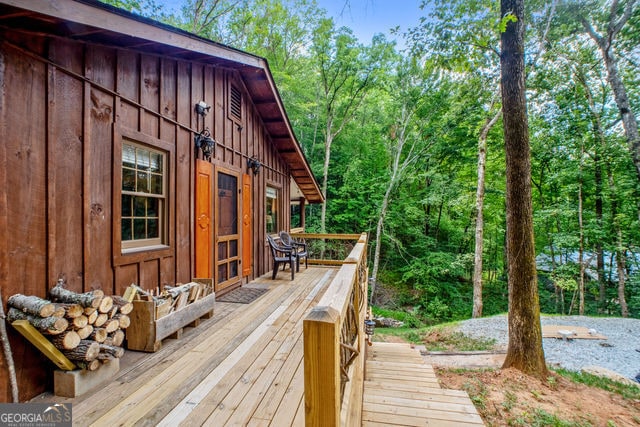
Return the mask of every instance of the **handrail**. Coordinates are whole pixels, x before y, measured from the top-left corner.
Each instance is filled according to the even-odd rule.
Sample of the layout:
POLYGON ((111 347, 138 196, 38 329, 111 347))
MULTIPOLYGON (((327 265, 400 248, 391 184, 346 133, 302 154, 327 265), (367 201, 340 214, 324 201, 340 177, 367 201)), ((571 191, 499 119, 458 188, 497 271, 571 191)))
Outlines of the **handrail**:
POLYGON ((307 262, 313 265, 320 265, 339 266, 345 263, 346 259, 342 258, 347 254, 348 246, 352 242, 357 241, 361 238, 361 234, 340 234, 318 233, 313 233, 295 232, 291 230, 290 234, 292 238, 305 240, 308 244, 309 252, 307 262), (336 249, 336 243, 340 248, 337 253, 345 253, 340 257, 336 257, 336 253, 333 253, 333 258, 330 254, 326 257, 330 251, 328 246, 331 246, 331 241, 333 241, 333 248, 336 249), (334 241, 342 241, 339 243, 334 241))
POLYGON ((310 426, 361 425, 365 338, 363 325, 367 306, 367 234, 356 235, 358 241, 333 280, 317 306, 313 308, 304 321, 305 425, 310 426))

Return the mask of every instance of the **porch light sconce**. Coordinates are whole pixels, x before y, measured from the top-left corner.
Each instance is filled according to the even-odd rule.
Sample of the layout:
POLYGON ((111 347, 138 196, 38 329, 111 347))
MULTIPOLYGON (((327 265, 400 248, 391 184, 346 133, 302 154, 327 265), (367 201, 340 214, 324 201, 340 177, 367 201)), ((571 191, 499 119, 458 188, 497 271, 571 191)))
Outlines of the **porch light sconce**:
POLYGON ((262 165, 260 161, 257 158, 253 157, 247 159, 247 168, 248 168, 252 170, 254 175, 257 175, 262 165))
POLYGON ((204 128, 200 133, 195 136, 194 140, 195 146, 196 156, 197 158, 198 150, 202 150, 203 156, 205 160, 210 161, 216 143, 214 139, 212 138, 208 128, 204 128))

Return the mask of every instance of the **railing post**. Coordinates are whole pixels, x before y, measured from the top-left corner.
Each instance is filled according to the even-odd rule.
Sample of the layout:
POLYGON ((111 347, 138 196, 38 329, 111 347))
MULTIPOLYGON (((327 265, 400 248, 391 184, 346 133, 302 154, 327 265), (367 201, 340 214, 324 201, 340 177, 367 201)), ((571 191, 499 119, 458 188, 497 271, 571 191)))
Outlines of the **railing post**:
POLYGON ((305 426, 337 427, 340 425, 341 398, 340 369, 340 314, 333 307, 319 306, 312 309, 304 321, 303 326, 304 340, 305 426))

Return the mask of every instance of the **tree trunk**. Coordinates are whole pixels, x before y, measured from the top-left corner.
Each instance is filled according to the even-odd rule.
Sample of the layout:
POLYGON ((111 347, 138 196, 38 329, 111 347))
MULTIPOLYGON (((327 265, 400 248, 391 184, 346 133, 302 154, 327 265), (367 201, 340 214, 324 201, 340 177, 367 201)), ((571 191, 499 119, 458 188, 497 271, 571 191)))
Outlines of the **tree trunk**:
POLYGON ((583 216, 583 188, 582 165, 582 160, 584 156, 584 145, 581 145, 581 157, 579 169, 578 190, 578 208, 579 242, 579 278, 578 282, 579 302, 579 315, 584 315, 584 278, 585 274, 584 251, 584 239, 583 216))
POLYGON ((531 191, 531 173, 529 140, 525 93, 524 62, 524 0, 501 0, 501 16, 515 15, 517 21, 507 23, 505 32, 501 36, 501 73, 504 133, 506 152, 506 169, 507 255, 509 298, 509 344, 503 368, 513 367, 527 374, 546 379, 548 373, 543 354, 539 303, 536 272, 531 191))
POLYGON ((480 134, 478 142, 478 163, 477 180, 476 203, 475 245, 474 258, 473 285, 473 303, 472 318, 478 318, 482 316, 483 302, 482 296, 483 280, 482 276, 483 268, 483 238, 484 230, 483 211, 485 187, 486 151, 487 147, 486 143, 489 132, 501 116, 502 110, 500 109, 492 118, 487 120, 480 134))
POLYGON ((616 253, 616 261, 618 277, 618 299, 621 312, 621 316, 625 318, 628 317, 628 308, 625 295, 626 273, 626 251, 623 247, 622 232, 618 225, 618 243, 616 253))
POLYGON ((44 317, 52 316, 56 309, 55 305, 49 301, 35 296, 27 296, 20 294, 15 294, 8 298, 7 304, 24 312, 35 316, 44 317))
POLYGON ((331 147, 333 139, 331 132, 331 126, 330 121, 327 125, 326 133, 325 146, 325 150, 323 168, 323 172, 322 193, 325 199, 322 204, 321 210, 321 214, 320 233, 326 233, 326 213, 328 198, 327 192, 328 182, 329 167, 331 151, 331 147))
POLYGON ((621 115, 623 126, 636 171, 638 180, 640 181, 640 136, 637 121, 631 107, 625 86, 619 74, 616 55, 613 47, 613 43, 617 35, 633 14, 634 5, 636 0, 629 0, 624 7, 620 6, 617 2, 613 2, 610 12, 609 22, 607 26, 607 34, 603 36, 597 33, 591 24, 583 17, 581 17, 582 24, 586 31, 595 42, 600 50, 604 60, 607 72, 607 78, 614 95, 615 102, 621 115))

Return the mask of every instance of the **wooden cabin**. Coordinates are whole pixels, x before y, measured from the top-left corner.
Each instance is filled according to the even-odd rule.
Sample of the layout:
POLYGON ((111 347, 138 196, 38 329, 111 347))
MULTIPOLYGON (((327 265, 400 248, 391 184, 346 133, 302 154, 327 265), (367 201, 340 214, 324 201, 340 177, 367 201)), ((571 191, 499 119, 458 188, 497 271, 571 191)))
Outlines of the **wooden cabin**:
MULTIPOLYGON (((321 202, 324 198, 292 129, 266 60, 92 0, 64 0, 46 1, 0 0, 0 284, 5 308, 8 296, 18 293, 47 297, 47 291, 62 278, 69 289, 82 293, 97 288, 118 295, 133 282, 147 289, 188 282, 195 278, 213 278, 217 294, 221 294, 266 273, 272 267, 264 233, 292 228, 289 215, 293 196, 296 214, 294 228, 304 224, 304 204, 321 202)), ((50 387, 49 362, 9 328, 22 402, 50 387)), ((0 356, 0 401, 11 401, 6 362, 0 356)))

